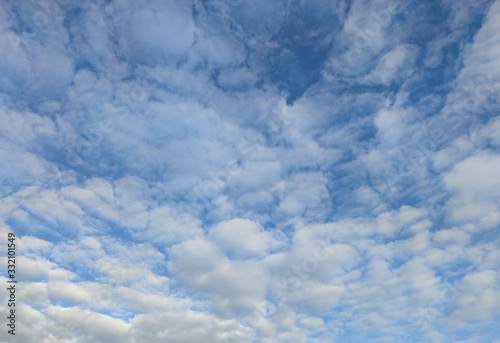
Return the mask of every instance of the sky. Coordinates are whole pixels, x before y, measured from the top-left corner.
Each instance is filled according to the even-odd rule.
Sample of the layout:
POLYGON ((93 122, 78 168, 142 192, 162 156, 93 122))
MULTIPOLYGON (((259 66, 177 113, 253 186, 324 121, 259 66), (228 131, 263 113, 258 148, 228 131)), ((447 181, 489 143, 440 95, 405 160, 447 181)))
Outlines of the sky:
MULTIPOLYGON (((46 343, 151 342, 186 343, 354 343, 500 343, 500 1, 448 0, 437 1, 325 0, 132 1, 2 0, 0 8, 0 253, 6 257, 8 232, 17 235, 17 335, 9 335, 2 319, 0 342, 46 343)), ((7 318, 7 262, 0 271, 0 317, 7 318)))

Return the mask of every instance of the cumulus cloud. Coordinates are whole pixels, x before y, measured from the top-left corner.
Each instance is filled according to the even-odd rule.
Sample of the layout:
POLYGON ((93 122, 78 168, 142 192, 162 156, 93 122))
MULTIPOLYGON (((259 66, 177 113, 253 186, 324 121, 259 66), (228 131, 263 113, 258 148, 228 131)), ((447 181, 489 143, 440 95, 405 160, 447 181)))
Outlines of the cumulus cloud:
POLYGON ((213 241, 228 254, 238 257, 243 258, 262 257, 266 256, 271 252, 282 246, 284 242, 280 241, 281 238, 271 231, 264 231, 262 227, 257 223, 243 219, 232 219, 234 220, 219 223, 210 230, 210 235, 213 241))
POLYGON ((449 174, 445 176, 444 181, 448 189, 452 192, 452 196, 447 204, 449 211, 450 219, 459 222, 470 221, 475 222, 479 221, 481 225, 475 229, 497 227, 500 222, 500 214, 498 206, 499 201, 498 196, 500 189, 500 180, 497 171, 500 163, 500 159, 498 155, 486 154, 481 154, 472 156, 462 161, 455 166, 449 174))

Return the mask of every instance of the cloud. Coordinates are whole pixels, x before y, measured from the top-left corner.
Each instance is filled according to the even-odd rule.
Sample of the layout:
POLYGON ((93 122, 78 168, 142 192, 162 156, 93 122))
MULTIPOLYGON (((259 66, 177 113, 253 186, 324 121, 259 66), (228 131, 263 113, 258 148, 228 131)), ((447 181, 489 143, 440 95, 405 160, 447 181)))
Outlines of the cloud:
POLYGON ((97 342, 120 342, 130 337, 131 331, 131 325, 120 320, 104 315, 74 307, 70 308, 65 308, 53 306, 47 309, 47 315, 48 319, 58 324, 54 333, 55 338, 64 339, 70 339, 75 333, 82 340, 88 341, 93 339, 97 342))
POLYGON ((218 246, 228 254, 241 258, 262 257, 266 256, 272 251, 282 246, 284 242, 280 241, 280 237, 276 237, 275 233, 263 230, 258 223, 242 219, 232 219, 234 220, 219 223, 210 230, 211 239, 216 242, 218 246))
POLYGON ((500 293, 497 286, 497 272, 489 269, 484 271, 470 273, 462 279, 463 292, 458 295, 456 302, 457 307, 449 319, 455 326, 462 322, 465 326, 470 322, 480 320, 485 323, 491 321, 496 314, 500 297, 500 293))
POLYGON ((400 82, 404 78, 411 76, 414 68, 412 65, 414 63, 416 55, 415 47, 407 46, 398 46, 381 57, 373 71, 370 72, 363 80, 364 83, 375 84, 380 83, 386 85, 386 86, 393 82, 400 82))
POLYGON ((121 34, 120 45, 132 63, 139 63, 152 66, 168 62, 181 61, 194 42, 196 30, 187 4, 181 4, 174 2, 165 3, 159 2, 151 2, 144 6, 138 6, 132 2, 121 2, 114 9, 121 18, 128 18, 124 21, 116 22, 121 34))
MULTIPOLYGON (((496 230, 499 224, 498 92, 499 2, 388 3, 383 1, 241 2, 162 2, 153 0, 139 4, 131 1, 73 3, 69 2, 5 2, 0 5, 0 115, 0 197, 1 235, 15 232, 19 267, 19 338, 24 342, 285 342, 489 342, 498 337, 500 248, 496 230)), ((6 292, 0 292, 0 314, 6 314, 6 292)), ((0 251, 7 255, 7 245, 0 244, 0 251)))
POLYGON ((478 221, 482 225, 476 229, 485 228, 492 228, 497 226, 500 222, 500 214, 498 206, 498 199, 497 195, 500 190, 500 180, 497 176, 496 170, 498 169, 500 163, 500 159, 498 155, 490 154, 481 154, 472 156, 457 164, 449 174, 445 176, 444 181, 447 187, 453 194, 447 204, 449 212, 450 219, 457 222, 478 221))
MULTIPOLYGON (((34 3, 26 3, 18 8, 24 20, 20 22, 13 21, 11 16, 6 16, 10 19, 4 21, 1 29, 4 33, 0 41, 3 62, 1 68, 2 72, 7 76, 0 86, 1 91, 14 95, 26 101, 31 97, 38 98, 58 98, 70 83, 73 75, 74 63, 66 53, 64 46, 69 40, 68 35, 63 28, 63 17, 58 9, 48 12, 34 3), (15 26, 15 31, 9 30, 11 26, 15 26)), ((12 9, 5 3, 4 7, 5 13, 11 13, 12 9)))

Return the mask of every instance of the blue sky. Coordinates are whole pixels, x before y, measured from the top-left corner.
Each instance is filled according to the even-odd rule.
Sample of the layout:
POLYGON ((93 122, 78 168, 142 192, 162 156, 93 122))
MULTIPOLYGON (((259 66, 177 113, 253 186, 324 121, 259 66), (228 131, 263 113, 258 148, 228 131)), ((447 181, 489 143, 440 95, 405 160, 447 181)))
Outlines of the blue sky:
MULTIPOLYGON (((14 232, 18 238, 18 331, 15 339, 0 331, 1 342, 115 342, 312 343, 341 342, 406 343, 500 343, 500 263, 500 2, 488 1, 262 1, 1 1, 0 14, 0 235, 14 232)), ((0 317, 7 313, 7 292, 0 293, 0 317)), ((2 270, 0 281, 6 284, 7 274, 2 270)))

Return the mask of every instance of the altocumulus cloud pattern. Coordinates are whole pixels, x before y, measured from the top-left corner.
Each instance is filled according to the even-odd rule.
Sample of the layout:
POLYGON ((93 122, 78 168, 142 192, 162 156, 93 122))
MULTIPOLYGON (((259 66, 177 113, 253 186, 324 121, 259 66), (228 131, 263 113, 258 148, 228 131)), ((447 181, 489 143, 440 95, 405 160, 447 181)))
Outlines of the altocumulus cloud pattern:
POLYGON ((16 235, 17 250, 16 336, 7 333, 8 297, 6 263, 2 263, 0 302, 0 342, 46 343, 50 342, 287 343, 373 342, 500 343, 500 295, 500 1, 273 0, 231 1, 135 1, 3 0, 0 7, 0 252, 6 261, 8 232, 16 235))

